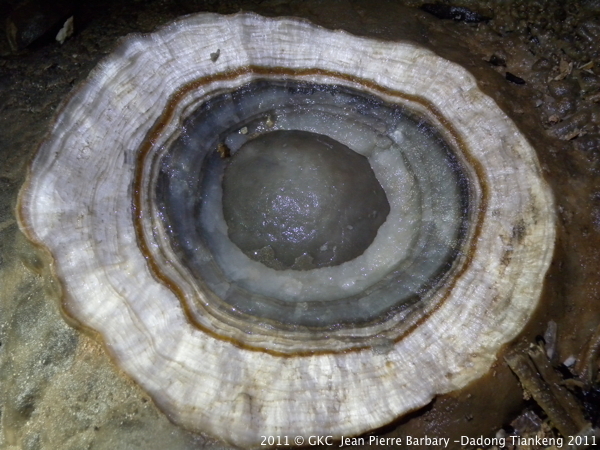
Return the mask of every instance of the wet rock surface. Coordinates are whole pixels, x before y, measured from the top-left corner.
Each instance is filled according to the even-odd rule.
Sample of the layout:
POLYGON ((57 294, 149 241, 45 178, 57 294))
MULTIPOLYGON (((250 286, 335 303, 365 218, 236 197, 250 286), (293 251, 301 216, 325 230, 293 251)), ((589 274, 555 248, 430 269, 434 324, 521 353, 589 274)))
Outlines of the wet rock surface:
MULTIPOLYGON (((206 436, 193 435, 171 424, 134 383, 122 375, 110 362, 110 349, 104 349, 95 337, 67 325, 60 312, 60 287, 53 275, 50 255, 28 243, 18 230, 15 214, 17 193, 26 176, 27 166, 62 100, 114 46, 118 38, 132 32, 148 32, 180 15, 200 11, 231 13, 244 9, 270 16, 283 15, 301 16, 329 28, 341 28, 356 34, 392 40, 408 39, 426 46, 471 71, 483 89, 506 111, 536 148, 546 177, 556 196, 558 224, 557 246, 539 310, 520 338, 528 343, 544 333, 550 320, 557 322, 556 362, 581 358, 600 321, 600 173, 600 1, 590 0, 557 2, 548 0, 477 1, 467 0, 451 4, 491 19, 475 23, 440 19, 418 8, 425 2, 407 0, 402 2, 337 0, 332 2, 271 0, 259 1, 166 0, 145 2, 93 1, 75 17, 75 34, 61 45, 53 40, 22 46, 16 54, 8 39, 0 38, 0 287, 0 448, 48 449, 63 448, 223 448, 206 436), (526 83, 518 84, 506 79, 509 73, 526 83)), ((376 432, 382 436, 493 436, 532 404, 523 401, 522 389, 501 357, 489 375, 463 391, 439 397, 431 405, 376 432)), ((4 3, 0 9, 9 16, 18 2, 4 3)), ((2 21, 0 36, 6 36, 8 26, 2 21)))
POLYGON ((340 143, 326 136, 300 131, 275 131, 250 140, 232 157, 223 177, 223 209, 230 239, 250 257, 274 269, 289 268, 298 269, 304 256, 306 269, 338 265, 361 255, 372 242, 390 210, 386 196, 366 158, 340 143), (256 254, 269 248, 275 253, 272 257, 260 259, 256 254))

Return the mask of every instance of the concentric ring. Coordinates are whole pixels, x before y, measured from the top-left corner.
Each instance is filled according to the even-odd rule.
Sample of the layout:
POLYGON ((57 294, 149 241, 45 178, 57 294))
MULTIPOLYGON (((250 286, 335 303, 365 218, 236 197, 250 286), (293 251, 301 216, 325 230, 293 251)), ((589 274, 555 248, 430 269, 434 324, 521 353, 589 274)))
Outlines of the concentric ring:
POLYGON ((412 44, 376 41, 327 30, 293 19, 267 19, 248 13, 225 17, 211 14, 187 17, 148 36, 132 36, 96 68, 60 110, 55 123, 32 165, 30 176, 20 195, 20 225, 31 239, 47 247, 54 257, 56 274, 64 286, 64 310, 81 324, 100 333, 116 362, 145 389, 176 423, 245 447, 260 445, 260 435, 353 435, 377 427, 429 402, 433 396, 462 387, 487 372, 501 346, 517 335, 537 305, 554 246, 554 205, 533 149, 499 107, 479 90, 476 81, 465 69, 412 44), (468 185, 468 211, 462 213, 465 224, 450 267, 414 302, 403 308, 387 307, 361 323, 353 317, 324 325, 241 311, 218 295, 218 287, 190 275, 190 265, 180 264, 164 210, 154 194, 163 167, 161 158, 175 147, 187 120, 207 102, 259 81, 319 86, 357 92, 382 104, 398 105, 419 121, 422 117, 451 150, 468 185))
MULTIPOLYGON (((421 118, 417 121, 398 105, 387 105, 375 97, 336 85, 299 84, 289 79, 283 82, 261 80, 227 93, 206 99, 182 127, 183 133, 169 146, 163 146, 160 157, 146 158, 162 165, 160 169, 147 169, 159 177, 138 190, 148 194, 148 202, 152 204, 154 191, 158 197, 161 222, 153 224, 149 241, 157 234, 163 243, 170 236, 171 248, 158 253, 156 267, 165 267, 167 259, 173 265, 182 262, 178 269, 192 286, 198 280, 215 295, 200 294, 202 299, 220 299, 231 307, 229 313, 249 315, 269 319, 270 328, 278 323, 323 328, 329 336, 341 327, 378 323, 377 333, 381 333, 381 323, 402 311, 405 317, 414 309, 425 309, 416 301, 428 298, 428 293, 451 268, 466 232, 469 184, 457 159, 439 135, 421 118), (311 131, 337 140, 368 157, 392 204, 390 215, 365 253, 341 266, 300 272, 270 270, 245 256, 229 239, 221 205, 221 179, 227 163, 216 150, 222 140, 233 153, 255 135, 286 129, 311 131)), ((190 311, 200 302, 196 299, 186 301, 190 311)), ((200 318, 204 310, 193 313, 200 318)), ((215 308, 227 308, 219 303, 215 308)))

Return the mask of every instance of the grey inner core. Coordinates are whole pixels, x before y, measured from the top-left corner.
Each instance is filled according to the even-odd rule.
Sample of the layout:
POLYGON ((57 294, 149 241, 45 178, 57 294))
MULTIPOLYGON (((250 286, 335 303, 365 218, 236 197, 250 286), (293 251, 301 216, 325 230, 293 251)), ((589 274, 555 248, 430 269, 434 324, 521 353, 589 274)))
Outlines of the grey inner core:
POLYGON ((291 269, 304 270, 336 265, 356 258, 372 243, 381 224, 385 221, 390 209, 385 193, 366 158, 328 136, 299 130, 269 132, 247 142, 234 155, 225 171, 223 182, 223 210, 229 237, 247 256, 277 270, 291 269))

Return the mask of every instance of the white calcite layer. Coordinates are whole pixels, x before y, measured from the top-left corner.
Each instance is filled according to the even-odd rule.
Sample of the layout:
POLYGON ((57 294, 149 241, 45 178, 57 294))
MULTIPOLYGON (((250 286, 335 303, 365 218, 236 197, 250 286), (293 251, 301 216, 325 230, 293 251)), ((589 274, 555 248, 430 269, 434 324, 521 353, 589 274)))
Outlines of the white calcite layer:
MULTIPOLYGON (((374 41, 316 27, 306 22, 290 19, 268 19, 250 14, 226 16, 208 14, 187 17, 150 35, 129 37, 103 61, 64 105, 32 165, 29 178, 20 197, 21 226, 31 239, 46 246, 54 256, 56 273, 64 285, 66 311, 83 325, 99 332, 118 365, 137 381, 173 420, 189 429, 202 431, 243 447, 260 446, 262 436, 354 435, 385 424, 403 414, 426 404, 436 395, 461 388, 487 372, 501 346, 517 335, 538 303, 544 277, 551 259, 555 237, 553 201, 533 149, 497 105, 478 89, 475 79, 463 68, 411 44, 374 41), (430 293, 432 307, 415 330, 392 339, 387 352, 375 351, 367 345, 345 352, 331 342, 329 351, 278 356, 265 336, 258 350, 207 334, 190 322, 175 294, 155 278, 138 246, 132 215, 132 184, 138 148, 176 90, 188 82, 212 74, 249 66, 315 68, 368 80, 381 88, 424 99, 454 131, 444 132, 453 145, 462 141, 463 158, 473 167, 474 221, 480 225, 471 231, 461 268, 437 292, 430 293), (210 55, 218 51, 220 57, 213 62, 210 55)), ((235 87, 252 78, 251 72, 232 80, 222 80, 200 88, 197 97, 217 88, 235 87)), ((319 82, 333 81, 313 74, 298 79, 319 82)), ((206 316, 207 325, 219 330, 220 321, 206 316)), ((379 95, 390 101, 400 101, 385 91, 379 95)), ((357 88, 360 82, 333 80, 357 88)), ((166 131, 173 134, 176 121, 166 131)), ((303 350, 301 340, 294 348, 303 350)))

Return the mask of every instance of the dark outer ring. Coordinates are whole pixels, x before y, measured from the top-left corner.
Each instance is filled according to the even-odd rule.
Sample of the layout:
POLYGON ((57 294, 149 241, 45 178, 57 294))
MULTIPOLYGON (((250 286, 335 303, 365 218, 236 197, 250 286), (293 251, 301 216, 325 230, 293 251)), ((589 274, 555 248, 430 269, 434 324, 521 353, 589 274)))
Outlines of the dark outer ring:
POLYGON ((162 115, 150 129, 139 148, 133 180, 132 211, 133 224, 140 251, 146 260, 151 273, 177 297, 187 319, 195 328, 217 340, 223 341, 245 350, 261 352, 280 357, 291 357, 343 353, 351 351, 361 351, 372 346, 368 344, 361 344, 338 350, 328 350, 284 352, 247 344, 230 337, 219 334, 196 321, 185 300, 185 294, 177 284, 161 271, 160 266, 154 259, 144 235, 142 222, 143 210, 143 162, 156 144, 158 138, 172 118, 177 105, 184 96, 202 86, 217 81, 234 79, 242 75, 275 76, 285 76, 294 77, 320 75, 356 83, 379 93, 421 104, 442 124, 460 150, 461 157, 465 159, 476 174, 481 190, 477 214, 470 212, 473 216, 472 233, 469 246, 464 251, 464 261, 449 281, 445 294, 431 309, 416 320, 405 330, 390 340, 395 344, 414 331, 432 314, 444 304, 455 284, 455 280, 468 270, 472 261, 477 239, 480 235, 490 193, 484 177, 485 170, 479 162, 468 153, 467 147, 456 130, 436 107, 425 99, 396 90, 383 87, 370 80, 349 75, 316 68, 306 69, 294 69, 282 67, 268 67, 249 65, 231 71, 207 75, 186 84, 176 90, 169 100, 162 115))

